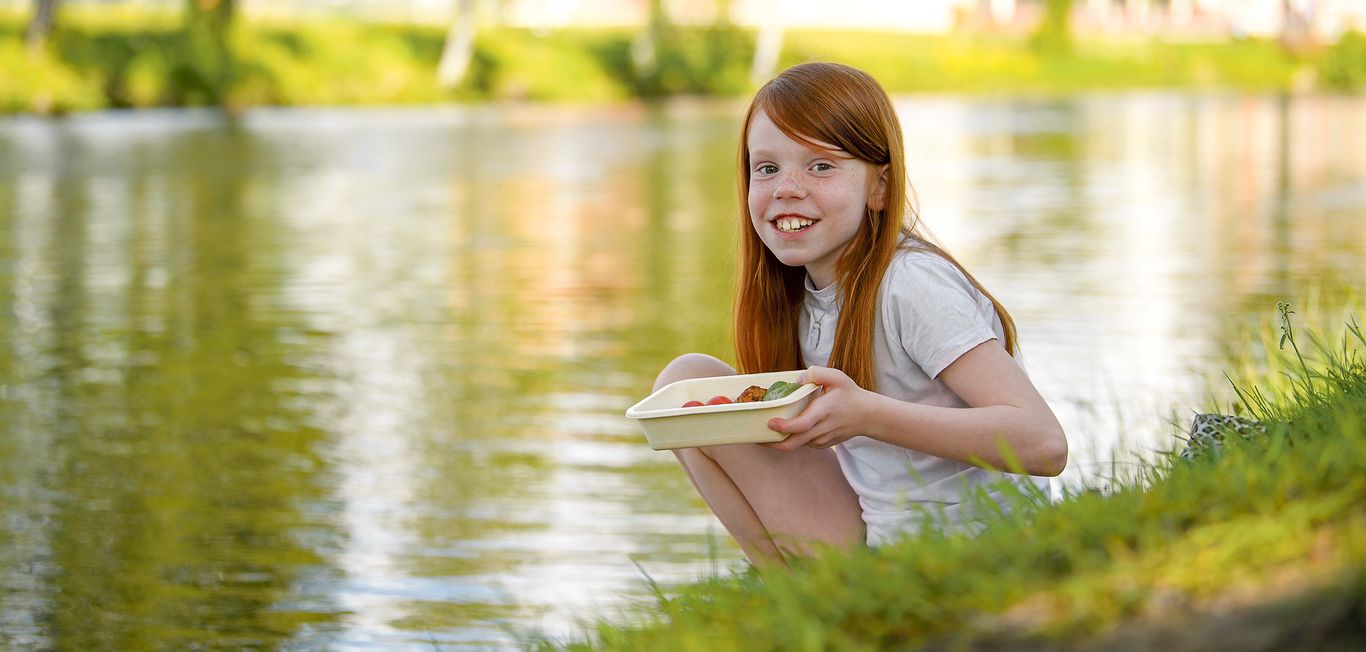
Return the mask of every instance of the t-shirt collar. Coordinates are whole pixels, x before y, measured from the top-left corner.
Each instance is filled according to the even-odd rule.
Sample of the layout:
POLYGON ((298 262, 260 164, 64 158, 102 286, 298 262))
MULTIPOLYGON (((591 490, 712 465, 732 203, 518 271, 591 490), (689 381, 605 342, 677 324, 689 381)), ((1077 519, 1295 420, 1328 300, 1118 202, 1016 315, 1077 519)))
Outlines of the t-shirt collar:
POLYGON ((837 283, 831 283, 824 288, 817 289, 811 277, 808 273, 805 278, 804 284, 807 296, 819 305, 823 307, 833 307, 838 297, 838 287, 837 283))

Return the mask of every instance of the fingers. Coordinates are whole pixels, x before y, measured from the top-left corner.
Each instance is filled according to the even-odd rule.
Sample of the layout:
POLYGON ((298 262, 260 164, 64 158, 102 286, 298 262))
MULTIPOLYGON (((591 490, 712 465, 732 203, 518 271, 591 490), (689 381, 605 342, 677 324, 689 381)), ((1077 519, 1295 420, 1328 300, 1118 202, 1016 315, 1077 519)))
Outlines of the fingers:
POLYGON ((791 452, 799 448, 806 447, 816 449, 828 449, 839 443, 841 439, 837 437, 833 437, 828 434, 803 433, 799 435, 792 435, 780 442, 762 443, 758 444, 771 449, 787 452, 791 452))
POLYGON ((805 433, 801 435, 792 435, 781 441, 777 442, 758 444, 768 448, 785 452, 791 452, 806 445, 818 435, 809 433, 805 433))
POLYGON ((772 431, 789 434, 783 441, 761 444, 767 447, 788 452, 807 445, 813 440, 827 433, 820 426, 824 416, 802 414, 803 415, 793 419, 774 418, 769 421, 768 426, 772 431))
MULTIPOLYGON (((818 399, 812 403, 798 416, 790 419, 778 418, 770 419, 767 425, 771 430, 789 435, 783 441, 761 444, 766 447, 789 452, 804 446, 816 448, 829 448, 842 440, 832 435, 833 426, 827 426, 826 419, 830 416, 832 407, 828 404, 829 399, 818 399)), ((811 366, 797 377, 796 382, 800 384, 812 383, 827 387, 839 386, 852 383, 848 376, 837 369, 818 366, 811 366)))
POLYGON ((821 380, 826 377, 826 372, 832 371, 828 368, 814 365, 809 367, 798 376, 795 382, 800 385, 810 383, 821 385, 826 384, 821 380))
POLYGON ((851 379, 843 372, 837 369, 819 366, 811 366, 796 378, 797 384, 812 383, 823 386, 837 386, 852 383, 851 379))
POLYGON ((767 425, 770 430, 791 435, 808 432, 824 417, 808 410, 802 414, 790 419, 776 418, 770 419, 767 425))

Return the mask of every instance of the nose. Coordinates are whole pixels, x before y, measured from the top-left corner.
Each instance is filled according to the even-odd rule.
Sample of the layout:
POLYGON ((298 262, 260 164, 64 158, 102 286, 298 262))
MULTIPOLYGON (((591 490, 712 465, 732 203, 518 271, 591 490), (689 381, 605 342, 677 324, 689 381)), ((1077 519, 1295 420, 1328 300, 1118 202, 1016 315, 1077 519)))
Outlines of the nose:
POLYGON ((794 198, 798 199, 806 197, 806 191, 798 176, 798 172, 794 170, 783 171, 776 180, 774 187, 773 196, 775 199, 782 198, 794 198))

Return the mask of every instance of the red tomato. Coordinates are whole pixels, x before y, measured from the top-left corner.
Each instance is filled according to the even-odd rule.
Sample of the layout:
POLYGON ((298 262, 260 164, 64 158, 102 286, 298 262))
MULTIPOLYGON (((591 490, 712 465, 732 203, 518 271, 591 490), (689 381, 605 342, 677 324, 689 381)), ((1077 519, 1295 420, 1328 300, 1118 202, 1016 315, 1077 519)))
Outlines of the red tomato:
POLYGON ((719 395, 713 397, 706 402, 707 405, 713 405, 728 404, 734 402, 729 398, 723 395, 719 395))
POLYGON ((703 402, 695 400, 691 400, 683 404, 682 407, 686 408, 691 407, 695 407, 704 406, 703 402))

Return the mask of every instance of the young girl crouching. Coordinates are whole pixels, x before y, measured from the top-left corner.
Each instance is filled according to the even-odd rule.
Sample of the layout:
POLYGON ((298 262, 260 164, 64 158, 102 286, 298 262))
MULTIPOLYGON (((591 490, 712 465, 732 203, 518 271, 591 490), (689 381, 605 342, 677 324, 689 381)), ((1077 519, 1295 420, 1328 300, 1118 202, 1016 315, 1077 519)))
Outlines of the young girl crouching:
MULTIPOLYGON (((799 382, 821 384, 822 392, 797 418, 770 420, 769 428, 788 435, 783 441, 674 450, 692 483, 756 567, 785 566, 791 555, 810 555, 816 546, 880 545, 920 525, 926 512, 955 528, 982 520, 970 496, 985 490, 1005 508, 999 482, 1042 487, 1067 464, 1067 442, 1059 423, 1016 359, 1015 325, 1007 312, 956 260, 924 234, 910 199, 901 129, 891 101, 875 80, 858 69, 832 63, 810 63, 787 69, 759 90, 744 116, 739 153, 743 236, 734 321, 737 361, 743 374, 807 368, 799 382), (1009 468, 1016 462, 1027 475, 1007 474, 978 467, 1009 468)), ((655 388, 683 379, 734 374, 736 370, 712 356, 689 354, 675 359, 658 375, 655 388)))

